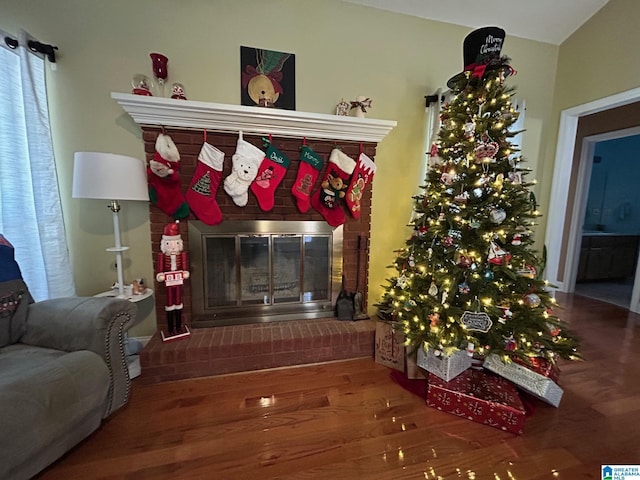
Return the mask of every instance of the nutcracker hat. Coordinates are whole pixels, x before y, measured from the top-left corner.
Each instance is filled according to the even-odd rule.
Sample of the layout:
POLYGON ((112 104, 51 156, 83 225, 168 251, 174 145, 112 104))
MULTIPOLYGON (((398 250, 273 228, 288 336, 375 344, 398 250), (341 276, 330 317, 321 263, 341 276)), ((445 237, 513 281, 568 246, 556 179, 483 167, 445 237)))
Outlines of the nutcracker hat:
POLYGON ((166 225, 163 230, 163 237, 162 235, 163 240, 178 240, 181 238, 179 230, 179 223, 177 220, 176 222, 170 223, 166 225))
POLYGON ((468 34, 463 43, 464 71, 448 79, 447 86, 452 89, 464 78, 482 78, 487 71, 503 69, 506 77, 516 72, 508 64, 508 58, 501 56, 501 50, 504 43, 505 35, 505 31, 498 27, 483 27, 468 34))

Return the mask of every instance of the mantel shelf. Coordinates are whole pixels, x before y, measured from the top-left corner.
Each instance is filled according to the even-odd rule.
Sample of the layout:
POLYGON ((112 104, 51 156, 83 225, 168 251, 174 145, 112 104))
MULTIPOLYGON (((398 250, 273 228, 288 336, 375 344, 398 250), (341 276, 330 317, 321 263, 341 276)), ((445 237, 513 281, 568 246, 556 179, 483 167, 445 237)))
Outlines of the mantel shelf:
POLYGON ((328 140, 346 140, 378 143, 397 125, 396 121, 361 118, 275 109, 173 99, 113 92, 110 94, 132 118, 139 125, 202 129, 226 132, 238 132, 299 138, 303 137, 328 140))

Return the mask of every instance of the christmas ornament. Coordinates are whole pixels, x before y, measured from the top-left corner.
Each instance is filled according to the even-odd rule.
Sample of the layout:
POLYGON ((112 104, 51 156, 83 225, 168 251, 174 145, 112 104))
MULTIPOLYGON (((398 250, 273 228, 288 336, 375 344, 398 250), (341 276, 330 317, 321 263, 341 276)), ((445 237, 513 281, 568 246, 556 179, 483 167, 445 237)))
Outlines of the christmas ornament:
POLYGON ((442 243, 445 247, 449 247, 453 246, 454 242, 454 238, 449 235, 448 235, 443 238, 442 243))
POLYGON ((483 189, 481 188, 475 188, 474 190, 473 188, 473 193, 476 198, 481 198, 483 194, 483 189))
POLYGON ((290 164, 288 157, 279 150, 269 141, 266 153, 259 167, 256 177, 250 187, 257 200, 259 207, 264 211, 269 211, 274 208, 275 200, 275 190, 283 179, 290 164))
POLYGON ((344 198, 353 172, 356 166, 356 162, 338 149, 334 148, 331 153, 325 176, 320 188, 313 194, 311 201, 312 206, 324 217, 328 224, 334 227, 341 225, 345 222, 345 218, 344 213, 340 207, 340 200, 344 198))
POLYGON ((354 219, 360 218, 361 203, 361 199, 365 189, 372 182, 376 169, 375 163, 365 153, 360 153, 348 188, 346 192, 345 200, 350 213, 354 219))
POLYGON ((456 263, 460 268, 470 268, 473 264, 473 258, 461 254, 461 255, 458 256, 458 259, 456 263))
POLYGON ((519 276, 527 278, 534 279, 537 273, 535 267, 531 265, 527 264, 523 267, 524 268, 518 270, 517 273, 519 276))
POLYGON ((172 99, 187 100, 187 99, 184 86, 180 83, 173 83, 172 86, 172 92, 171 97, 172 99))
POLYGON ((472 122, 467 122, 464 126, 464 133, 465 137, 469 140, 473 138, 475 134, 476 123, 472 122))
POLYGON ((541 305, 541 301, 540 297, 536 294, 534 293, 528 293, 530 294, 525 295, 523 300, 525 305, 526 305, 532 308, 535 308, 541 305))
POLYGON ((511 243, 512 245, 517 246, 521 245, 522 241, 522 235, 520 234, 514 234, 512 238, 511 243))
POLYGON ((438 292, 438 290, 437 286, 435 282, 431 282, 431 284, 428 290, 428 294, 434 297, 437 296, 438 292))
POLYGON ((490 244, 488 256, 488 262, 495 265, 501 265, 507 262, 512 258, 511 254, 502 249, 498 244, 492 241, 490 244))
POLYGON ((513 351, 517 349, 517 344, 513 336, 513 334, 511 334, 507 337, 508 336, 502 336, 505 341, 505 351, 513 351))
POLYGON ((453 173, 447 172, 443 172, 441 175, 441 181, 446 185, 450 185, 455 181, 457 176, 453 173))
POLYGON ((438 146, 435 142, 431 146, 429 154, 429 161, 430 165, 434 167, 438 167, 442 165, 444 163, 442 158, 439 155, 439 151, 438 146))
POLYGON ((465 191, 460 194, 455 196, 454 199, 455 202, 462 204, 466 204, 468 200, 469 196, 469 193, 465 191))
POLYGON ((302 213, 306 213, 311 206, 310 199, 312 189, 323 167, 324 163, 321 157, 316 154, 310 147, 303 145, 300 154, 300 160, 296 179, 292 189, 292 193, 296 200, 297 209, 302 213))
POLYGON ((151 87, 151 83, 146 75, 142 74, 135 74, 132 80, 131 84, 133 88, 132 91, 133 94, 147 96, 152 96, 151 87))
POLYGON ((155 205, 166 214, 174 218, 179 219, 187 217, 189 213, 189 209, 181 190, 181 184, 179 176, 180 155, 175 144, 169 135, 159 133, 155 143, 155 151, 154 158, 149 161, 148 174, 149 194, 151 203, 155 205))
POLYGON ((493 324, 492 320, 490 318, 486 313, 482 312, 476 312, 466 311, 461 315, 460 321, 465 328, 470 331, 477 331, 487 333, 493 324))
POLYGON ((243 139, 242 132, 239 132, 239 136, 237 143, 236 150, 232 157, 232 172, 224 179, 224 190, 232 199, 237 206, 243 207, 247 204, 248 198, 248 190, 251 184, 256 177, 261 163, 264 158, 264 153, 257 147, 243 139))
POLYGON ((458 285, 458 289, 461 294, 466 294, 470 293, 470 288, 469 284, 465 281, 458 285))
POLYGON ((482 136, 481 142, 474 148, 475 163, 495 163, 495 158, 498 152, 499 148, 499 144, 490 138, 486 131, 482 136))
POLYGON ((523 184, 522 183, 522 177, 520 173, 521 172, 517 172, 513 171, 508 173, 508 177, 511 183, 515 185, 523 184))
POLYGON ((410 255, 408 258, 408 263, 411 268, 415 267, 415 259, 413 255, 410 255))
POLYGON ((475 350, 475 346, 473 343, 469 342, 468 343, 466 350, 467 355, 471 357, 473 356, 475 350))
POLYGON ((429 315, 430 323, 430 328, 432 329, 437 328, 440 324, 440 317, 439 313, 435 312, 429 315))
POLYGON ((221 180, 224 160, 224 153, 212 145, 204 142, 199 153, 197 166, 185 196, 187 202, 191 210, 196 216, 200 220, 208 225, 218 225, 222 220, 222 213, 216 199, 216 194, 221 180))
POLYGON ((484 275, 483 275, 486 280, 491 281, 494 279, 494 275, 493 271, 489 270, 485 271, 484 275))
POLYGON ((502 209, 494 209, 490 211, 489 216, 490 221, 495 224, 499 224, 503 222, 506 218, 506 212, 502 209))
POLYGON ((396 285, 396 286, 402 289, 404 289, 407 287, 408 283, 408 279, 404 273, 404 272, 397 278, 396 285))

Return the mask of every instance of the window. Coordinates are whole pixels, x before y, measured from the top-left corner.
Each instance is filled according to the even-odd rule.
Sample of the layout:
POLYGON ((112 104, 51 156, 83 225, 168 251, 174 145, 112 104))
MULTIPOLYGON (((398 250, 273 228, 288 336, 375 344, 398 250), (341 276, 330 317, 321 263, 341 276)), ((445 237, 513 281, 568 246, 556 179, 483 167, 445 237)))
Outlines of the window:
POLYGON ((25 32, 21 32, 17 40, 0 30, 0 157, 0 231, 15 247, 16 257, 32 295, 36 300, 75 295, 66 240, 51 138, 45 79, 45 56, 33 52, 27 47, 29 40, 35 40, 25 32))

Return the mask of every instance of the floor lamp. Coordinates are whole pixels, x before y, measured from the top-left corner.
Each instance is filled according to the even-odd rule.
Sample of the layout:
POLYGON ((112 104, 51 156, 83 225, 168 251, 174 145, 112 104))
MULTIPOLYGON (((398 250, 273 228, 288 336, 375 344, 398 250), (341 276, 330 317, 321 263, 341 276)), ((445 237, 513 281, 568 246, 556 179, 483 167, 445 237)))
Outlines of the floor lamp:
POLYGON ((112 211, 115 245, 106 251, 115 252, 116 258, 118 297, 125 298, 122 258, 122 252, 130 248, 121 244, 120 229, 118 215, 121 207, 119 201, 126 200, 149 201, 145 167, 143 161, 131 157, 107 153, 89 152, 76 152, 74 158, 73 183, 72 198, 102 199, 110 201, 108 208, 112 211))

